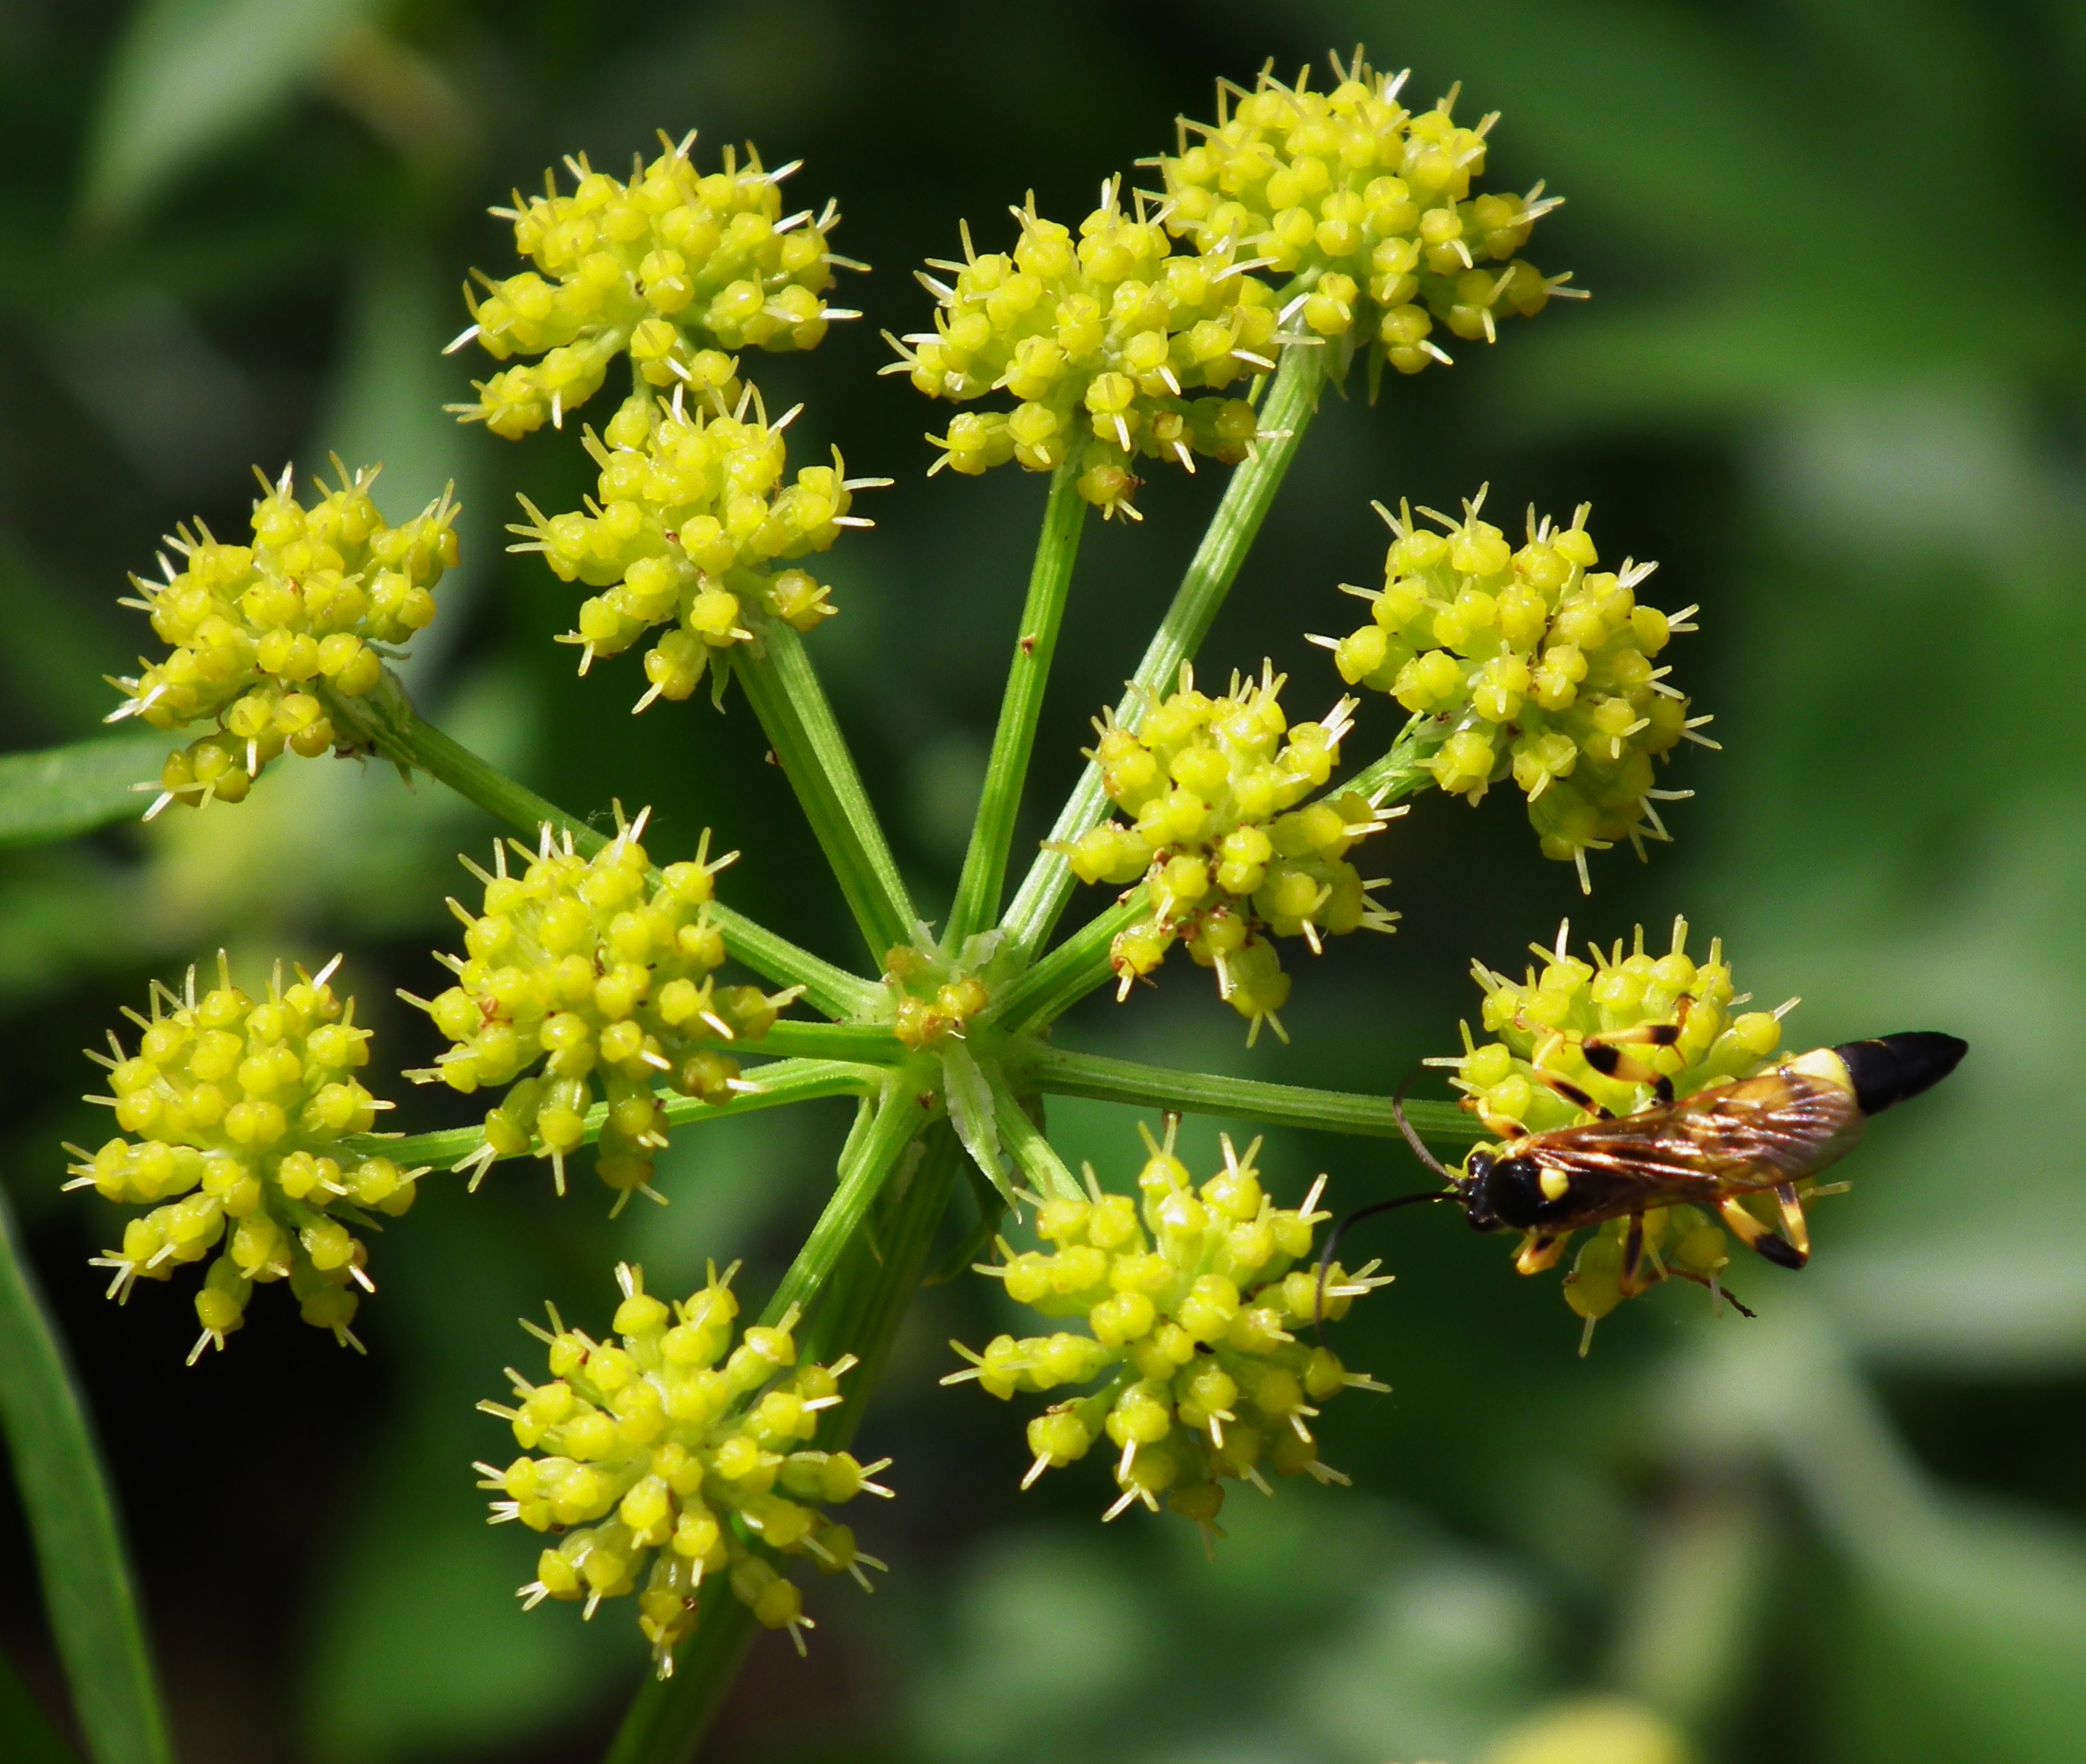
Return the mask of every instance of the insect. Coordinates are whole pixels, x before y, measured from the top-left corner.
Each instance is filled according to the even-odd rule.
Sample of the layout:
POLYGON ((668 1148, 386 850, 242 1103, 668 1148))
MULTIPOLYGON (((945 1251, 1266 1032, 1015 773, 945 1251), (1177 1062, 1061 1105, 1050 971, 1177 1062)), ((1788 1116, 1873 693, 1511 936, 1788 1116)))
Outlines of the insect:
MULTIPOLYGON (((1515 1265, 1525 1275, 1555 1266, 1571 1232, 1627 1218, 1620 1278, 1624 1297, 1644 1291, 1671 1270, 1645 1271, 1644 1213, 1684 1203, 1713 1210, 1739 1241, 1777 1265, 1799 1269, 1809 1259, 1809 1233, 1796 1184, 1833 1165, 1858 1140, 1869 1117, 1932 1087, 1955 1069, 1968 1048, 1964 1040, 1939 1032, 1905 1032, 1796 1055, 1755 1076, 1717 1084, 1675 1101, 1666 1082, 1663 1099, 1637 1113, 1514 1137, 1501 1152, 1474 1151, 1461 1174, 1447 1170, 1428 1150, 1403 1114, 1402 1086, 1393 1111, 1413 1153, 1449 1185, 1447 1190, 1404 1195, 1359 1209, 1342 1222, 1326 1248, 1326 1260, 1348 1225, 1369 1215, 1423 1201, 1454 1200, 1479 1232, 1518 1229, 1527 1234, 1515 1265), (1747 1195, 1772 1192, 1779 1208, 1779 1229, 1743 1204, 1747 1195)), ((1605 1075, 1620 1075, 1632 1063, 1620 1048, 1589 1039, 1586 1059, 1605 1075)), ((1632 1034, 1655 1042, 1675 1033, 1655 1025, 1632 1034)), ((1585 1093, 1552 1080, 1568 1099, 1593 1106, 1585 1093)))

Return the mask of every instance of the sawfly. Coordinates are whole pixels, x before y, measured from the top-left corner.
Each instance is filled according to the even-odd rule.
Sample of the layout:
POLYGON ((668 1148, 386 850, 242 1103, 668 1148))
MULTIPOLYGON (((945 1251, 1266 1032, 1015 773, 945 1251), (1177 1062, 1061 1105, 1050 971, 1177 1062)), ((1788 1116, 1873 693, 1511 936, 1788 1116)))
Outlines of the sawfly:
MULTIPOLYGON (((1675 1101, 1669 1079, 1657 1079, 1660 1098, 1639 1112, 1539 1132, 1518 1131, 1499 1151, 1475 1150, 1460 1173, 1446 1168, 1430 1153, 1403 1113, 1402 1086, 1393 1106, 1398 1124, 1416 1156, 1448 1185, 1445 1190, 1403 1195, 1360 1208, 1341 1222, 1324 1251, 1328 1264, 1342 1234, 1360 1219, 1406 1205, 1444 1199, 1460 1204, 1471 1228, 1484 1233, 1515 1229, 1527 1234, 1515 1266, 1526 1275, 1554 1266, 1572 1232, 1626 1218, 1620 1283, 1625 1297, 1645 1291, 1671 1269, 1645 1270, 1645 1212, 1684 1204, 1712 1212, 1746 1246, 1782 1268, 1801 1268, 1809 1259, 1809 1235, 1797 1183, 1833 1165, 1854 1144, 1870 1117, 1936 1084, 1960 1063, 1968 1044, 1946 1033, 1905 1032, 1791 1055, 1758 1075, 1720 1083, 1675 1101), (1775 1197, 1780 1226, 1765 1222, 1743 1203, 1763 1192, 1775 1197)), ((1624 1076, 1632 1062, 1620 1047, 1590 1036, 1583 1050, 1589 1064, 1605 1076, 1624 1076)), ((1667 1025, 1624 1032, 1632 1039, 1668 1045, 1679 1032, 1667 1025)), ((1584 1108, 1594 1100, 1560 1077, 1542 1075, 1555 1090, 1584 1108)))

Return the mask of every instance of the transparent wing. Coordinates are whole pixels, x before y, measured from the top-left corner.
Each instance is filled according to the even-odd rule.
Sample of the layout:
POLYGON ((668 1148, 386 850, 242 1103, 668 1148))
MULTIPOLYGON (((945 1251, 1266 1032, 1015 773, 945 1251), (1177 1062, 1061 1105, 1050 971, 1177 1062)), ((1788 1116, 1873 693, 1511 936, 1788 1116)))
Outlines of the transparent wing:
POLYGON ((1861 1127, 1860 1114, 1852 1094, 1837 1086, 1802 1075, 1777 1072, 1706 1090, 1675 1104, 1535 1136, 1513 1148, 1515 1154, 1566 1173, 1598 1172, 1641 1184, 1680 1189, 1765 1187, 1804 1177, 1835 1161, 1861 1127))

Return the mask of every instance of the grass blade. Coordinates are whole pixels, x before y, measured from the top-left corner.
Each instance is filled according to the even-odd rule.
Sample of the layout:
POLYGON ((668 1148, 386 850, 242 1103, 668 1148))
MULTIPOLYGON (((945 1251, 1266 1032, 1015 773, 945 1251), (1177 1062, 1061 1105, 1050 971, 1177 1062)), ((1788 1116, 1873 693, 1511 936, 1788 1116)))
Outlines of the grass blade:
POLYGON ((0 1194, 0 1414, 39 1563, 50 1625, 71 1686, 78 1719, 95 1764, 172 1764, 172 1752, 112 1494, 77 1384, 28 1266, 11 1208, 0 1194))

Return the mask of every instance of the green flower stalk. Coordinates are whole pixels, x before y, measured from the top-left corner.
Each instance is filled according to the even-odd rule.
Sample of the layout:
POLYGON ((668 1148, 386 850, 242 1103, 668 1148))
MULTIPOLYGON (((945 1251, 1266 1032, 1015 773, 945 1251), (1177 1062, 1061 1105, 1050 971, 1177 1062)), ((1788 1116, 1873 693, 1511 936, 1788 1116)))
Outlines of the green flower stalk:
MULTIPOLYGON (((1347 1479, 1320 1461, 1309 1423, 1320 1404, 1346 1388, 1388 1388, 1346 1369, 1331 1350, 1297 1339, 1320 1315, 1319 1280, 1311 1257, 1322 1176, 1298 1209, 1278 1208, 1259 1183, 1257 1140, 1241 1156, 1224 1139, 1224 1168, 1198 1187, 1173 1151, 1174 1120, 1161 1143, 1143 1131, 1149 1157, 1137 1176, 1139 1199, 1102 1191, 1088 1167, 1088 1198, 1054 1197, 1038 1207, 1036 1234, 1052 1249, 1018 1254, 1000 1239, 1001 1263, 977 1269, 1003 1281, 1011 1298, 1053 1318, 1082 1319, 1085 1329, 1026 1338, 998 1336, 980 1354, 951 1343, 972 1366, 943 1378, 945 1385, 975 1379, 994 1397, 1096 1384, 1088 1393, 1062 1400, 1028 1425, 1033 1462, 1022 1486, 1083 1456, 1104 1435, 1118 1452, 1113 1472, 1121 1493, 1105 1516, 1112 1519, 1136 1502, 1156 1512, 1160 1501, 1212 1533, 1228 1481, 1245 1481, 1271 1494, 1262 1469, 1343 1483, 1347 1479)), ((1354 1298, 1390 1281, 1371 1265, 1352 1275, 1335 1266, 1326 1276, 1322 1315, 1339 1318, 1354 1298)))
POLYGON ((1279 701, 1284 680, 1266 663, 1258 681, 1233 675, 1228 693, 1213 698, 1195 689, 1192 668, 1183 663, 1179 689, 1161 700, 1154 694, 1135 732, 1106 716, 1096 721, 1100 740, 1088 755, 1100 766, 1109 797, 1135 820, 1106 822, 1062 849, 1083 881, 1146 884, 1149 910, 1117 934, 1110 952, 1120 998, 1160 965, 1175 942, 1185 940, 1194 961, 1215 971, 1220 995, 1250 1022, 1249 1046, 1264 1020, 1286 1041, 1278 1015, 1290 988, 1270 936, 1304 937, 1317 952, 1325 935, 1394 929, 1395 915, 1373 903, 1369 891, 1388 884, 1364 881, 1345 855, 1356 842, 1387 824, 1372 800, 1352 790, 1298 807, 1336 767, 1355 701, 1343 698, 1323 721, 1290 726, 1279 701))
POLYGON ((1693 794, 1655 788, 1653 760, 1667 760, 1682 739, 1714 747, 1698 730, 1712 718, 1688 715, 1688 701, 1654 662, 1675 633, 1692 632, 1693 606, 1671 616, 1638 600, 1635 590, 1657 566, 1626 560, 1620 573, 1594 571, 1599 555, 1585 525, 1591 505, 1582 505, 1568 527, 1528 514, 1526 543, 1513 549, 1501 529, 1481 519, 1482 489, 1457 521, 1429 509, 1419 511, 1445 531, 1424 529, 1405 505, 1396 516, 1376 505, 1393 532, 1381 590, 1344 588, 1372 604, 1373 622, 1342 638, 1312 637, 1331 651, 1344 680, 1389 693, 1417 720, 1412 739, 1432 750, 1428 766, 1440 788, 1476 803, 1494 782, 1509 777, 1523 792, 1544 856, 1577 864, 1582 888, 1590 889, 1585 854, 1628 839, 1643 857, 1645 839, 1669 837, 1656 805, 1693 794))
POLYGON ((222 543, 199 522, 166 538, 183 568, 161 555, 162 581, 131 577, 143 599, 123 603, 146 611, 172 653, 130 678, 110 680, 127 699, 106 721, 136 717, 164 730, 214 718, 215 730, 168 757, 147 820, 170 804, 242 800, 262 769, 286 749, 309 757, 330 752, 338 738, 320 692, 360 697, 379 681, 383 655, 428 624, 436 611, 432 590, 458 556, 453 524, 459 509, 448 492, 401 527, 388 526, 368 494, 380 467, 349 474, 335 458, 340 483, 307 508, 296 499, 289 467, 273 484, 257 471, 264 492, 253 505, 251 545, 222 543))
POLYGON ((775 352, 815 348, 832 320, 859 315, 826 304, 834 266, 862 267, 831 252, 827 239, 838 220, 833 207, 782 215, 780 185, 796 167, 766 171, 752 148, 743 165, 727 146, 720 170, 705 176, 693 168, 693 130, 676 144, 662 133, 662 153, 649 165, 636 161, 628 183, 592 169, 583 155, 566 161, 577 184, 570 195, 558 192, 555 172, 547 173, 545 194, 492 211, 513 223, 517 252, 534 266, 497 283, 481 275, 484 299, 464 288, 474 322, 449 347, 453 352, 475 339, 496 360, 538 357, 474 384, 477 401, 450 409, 510 440, 562 420, 598 391, 614 360, 628 352, 636 377, 656 389, 678 389, 719 413, 732 410, 740 395, 735 352, 751 347, 775 352))
POLYGON ((466 927, 466 958, 437 954, 458 982, 430 1001, 401 994, 428 1014, 452 1045, 433 1067, 407 1075, 469 1094, 482 1088, 509 1087, 485 1118, 483 1143, 460 1162, 475 1187, 495 1160, 528 1152, 551 1163, 559 1193, 564 1192, 564 1159, 584 1142, 587 1114, 599 1086, 609 1108, 598 1148, 597 1173, 624 1205, 633 1191, 660 1199, 649 1185, 655 1155, 669 1140, 654 1083, 712 1103, 759 1088, 722 1049, 759 1042, 798 990, 766 995, 756 986, 716 985, 726 948, 710 912, 715 877, 738 854, 709 859, 706 832, 692 860, 668 866, 653 884, 641 838, 649 809, 626 824, 618 808, 618 835, 587 859, 543 825, 535 850, 509 842, 527 866, 518 876, 508 873, 508 846, 496 846, 493 873, 461 859, 483 885, 483 913, 475 916, 453 898, 448 904, 466 927))
POLYGON ((864 1465, 849 1454, 813 1447, 823 1413, 842 1403, 838 1381, 858 1363, 850 1354, 827 1365, 798 1364, 794 1306, 775 1327, 749 1327, 733 1346, 739 1302, 730 1288, 735 1267, 673 1306, 645 1293, 641 1268, 620 1264, 613 1340, 598 1343, 550 1312, 551 1330, 522 1325, 547 1344, 550 1379, 534 1384, 510 1369, 516 1404, 480 1403, 480 1409, 508 1421, 523 1454, 504 1469, 481 1463, 482 1487, 497 1493, 492 1518, 562 1535, 540 1553, 536 1579, 519 1589, 527 1608, 547 1598, 583 1602, 590 1619, 602 1600, 637 1593, 638 1620, 662 1678, 671 1675, 674 1649, 696 1626, 698 1594, 707 1576, 726 1574, 732 1593, 764 1627, 789 1630, 801 1654, 811 1620, 778 1562, 808 1557, 825 1574, 849 1573, 867 1590, 862 1565, 885 1566, 858 1549, 853 1532, 824 1512, 865 1492, 888 1498, 892 1491, 871 1480, 890 1460, 864 1465))
POLYGON ((1232 248, 1292 291, 1284 313, 1319 336, 1367 339, 1373 378, 1386 362, 1404 375, 1451 359, 1432 336, 1437 320, 1462 339, 1495 341, 1499 318, 1539 313, 1553 296, 1577 293, 1518 256, 1536 222, 1562 198, 1471 192, 1484 167, 1492 115, 1469 129, 1454 122, 1454 89, 1429 111, 1413 113, 1398 100, 1407 75, 1378 75, 1357 54, 1328 94, 1311 92, 1308 67, 1292 88, 1263 68, 1253 92, 1220 82, 1216 126, 1180 120, 1180 151, 1156 161, 1165 179, 1165 226, 1205 251, 1232 248))
POLYGON ((1110 180, 1077 232, 1037 215, 1033 202, 1012 211, 1021 235, 1011 253, 978 255, 964 225, 964 262, 932 261, 953 283, 920 276, 938 302, 934 331, 889 339, 902 359, 882 371, 907 373, 922 394, 964 404, 1000 391, 1015 401, 1012 411, 962 411, 931 442, 943 450, 931 469, 976 475, 1012 459, 1029 471, 1050 473, 1076 458, 1079 494, 1107 515, 1135 517, 1136 460, 1164 458, 1193 473, 1197 454, 1236 464, 1256 441, 1257 417, 1246 398, 1218 395, 1273 371, 1278 323, 1271 294, 1247 275, 1229 241, 1194 252, 1178 252, 1140 195, 1124 213, 1119 181, 1110 180))
POLYGON ((658 698, 687 699, 716 658, 715 690, 721 693, 726 677, 722 662, 735 645, 754 641, 772 619, 808 633, 835 611, 827 589, 808 570, 773 566, 828 549, 843 529, 875 524, 849 512, 855 492, 888 484, 889 479, 848 478, 837 449, 832 466, 806 467, 788 479, 785 433, 798 408, 771 424, 751 388, 730 409, 714 413, 690 405, 679 386, 667 399, 641 389, 624 402, 600 437, 588 428, 584 443, 600 469, 598 496, 587 509, 547 517, 522 497, 529 521, 509 527, 521 539, 510 551, 540 553, 560 580, 602 590, 581 603, 576 628, 559 640, 581 647, 582 675, 598 656, 620 654, 649 630, 664 628, 643 663, 649 686, 633 709, 640 713, 658 698))
POLYGON ((420 1170, 363 1148, 377 1113, 394 1106, 376 1099, 353 1074, 368 1063, 370 1031, 353 1024, 353 1000, 342 1003, 329 984, 340 958, 284 988, 279 965, 264 999, 257 1001, 232 983, 227 957, 219 954, 219 985, 198 996, 194 968, 179 994, 155 982, 147 1016, 125 1010, 141 1033, 134 1054, 110 1033, 110 1055, 87 1054, 109 1071, 111 1095, 87 1097, 112 1109, 123 1133, 92 1152, 72 1145, 71 1187, 92 1187, 109 1200, 152 1209, 128 1222, 121 1244, 92 1263, 114 1271, 109 1296, 124 1301, 139 1279, 163 1280, 219 1248, 194 1302, 202 1330, 189 1362, 241 1327, 254 1285, 287 1280, 306 1323, 331 1331, 343 1344, 360 1348, 349 1327, 363 1291, 375 1290, 364 1269, 366 1248, 350 1225, 374 1229, 373 1212, 396 1216, 410 1208, 420 1170))
MULTIPOLYGON (((1518 983, 1475 963, 1472 974, 1485 994, 1480 1025, 1495 1039, 1479 1044, 1463 1025, 1464 1053, 1427 1063, 1451 1068, 1464 1103, 1498 1142, 1597 1119, 1601 1113, 1627 1117, 1658 1104, 1662 1079, 1676 1099, 1766 1070, 1781 1043, 1781 1020, 1799 1001, 1792 998, 1773 1011, 1735 1011, 1749 996, 1737 994, 1718 940, 1700 964, 1687 955, 1687 922, 1676 918, 1667 953, 1651 956, 1639 926, 1626 956, 1620 940, 1608 950, 1590 945, 1590 963, 1569 953, 1569 921, 1564 922, 1553 947, 1530 946, 1539 963, 1518 983), (1608 1074, 1586 1059, 1589 1037, 1614 1038, 1629 1046, 1629 1062, 1608 1074), (1633 1033, 1656 1025, 1672 1029, 1675 1038, 1663 1046, 1633 1033)), ((1648 1264, 1639 1278, 1683 1277, 1716 1289, 1729 1258, 1726 1236, 1711 1212, 1689 1205, 1650 1210, 1643 1216, 1648 1264)), ((1627 1220, 1599 1225, 1582 1246, 1564 1287, 1566 1301, 1591 1328, 1624 1297, 1620 1282, 1627 1220)), ((1772 1194, 1746 1199, 1748 1208, 1773 1208, 1772 1194)), ((1807 1181, 1799 1193, 1820 1191, 1807 1181)))

